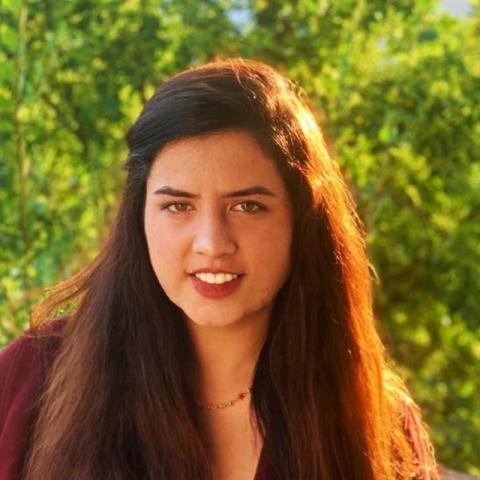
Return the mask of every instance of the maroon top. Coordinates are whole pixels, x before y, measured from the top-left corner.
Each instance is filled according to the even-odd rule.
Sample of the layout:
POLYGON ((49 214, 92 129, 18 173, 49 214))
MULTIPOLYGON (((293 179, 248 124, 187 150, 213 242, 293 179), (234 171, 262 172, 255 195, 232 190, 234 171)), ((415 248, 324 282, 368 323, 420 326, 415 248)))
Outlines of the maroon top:
MULTIPOLYGON (((59 319, 48 323, 44 328, 47 335, 37 338, 23 334, 0 352, 0 480, 18 480, 22 478, 21 472, 33 426, 37 404, 44 382, 44 375, 59 343, 59 332, 64 323, 64 319, 59 319)), ((419 471, 416 478, 427 480, 432 478, 428 472, 431 456, 428 439, 423 437, 423 432, 419 417, 411 408, 405 405, 404 417, 406 430, 409 434, 418 459, 419 471)), ((275 480, 275 475, 266 460, 264 450, 262 451, 254 480, 275 480)))
POLYGON ((0 480, 12 480, 20 478, 20 473, 27 446, 26 438, 30 429, 34 410, 34 403, 40 392, 42 372, 40 362, 36 360, 37 353, 32 339, 22 336, 0 352, 0 480))

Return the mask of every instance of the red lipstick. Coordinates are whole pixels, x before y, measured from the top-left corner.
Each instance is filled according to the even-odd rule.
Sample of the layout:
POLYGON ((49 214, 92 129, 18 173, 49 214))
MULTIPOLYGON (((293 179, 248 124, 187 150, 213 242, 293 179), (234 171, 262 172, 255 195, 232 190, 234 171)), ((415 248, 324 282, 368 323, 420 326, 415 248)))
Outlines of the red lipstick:
MULTIPOLYGON (((233 293, 238 287, 244 275, 239 275, 236 279, 226 282, 222 284, 211 284, 203 281, 198 278, 192 274, 190 277, 193 285, 197 292, 201 295, 207 298, 216 299, 225 297, 233 293)), ((206 273, 215 273, 204 268, 204 270, 198 270, 206 273)), ((219 270, 218 272, 228 273, 227 272, 219 270)))

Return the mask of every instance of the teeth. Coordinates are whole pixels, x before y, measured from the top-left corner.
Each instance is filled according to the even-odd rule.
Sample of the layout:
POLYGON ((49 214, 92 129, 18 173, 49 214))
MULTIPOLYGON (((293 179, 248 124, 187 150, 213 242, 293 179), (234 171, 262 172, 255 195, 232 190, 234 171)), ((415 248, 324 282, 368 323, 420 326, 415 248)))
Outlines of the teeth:
POLYGON ((234 280, 239 276, 235 274, 225 273, 214 274, 212 273, 196 273, 195 276, 202 281, 211 284, 222 284, 234 280))

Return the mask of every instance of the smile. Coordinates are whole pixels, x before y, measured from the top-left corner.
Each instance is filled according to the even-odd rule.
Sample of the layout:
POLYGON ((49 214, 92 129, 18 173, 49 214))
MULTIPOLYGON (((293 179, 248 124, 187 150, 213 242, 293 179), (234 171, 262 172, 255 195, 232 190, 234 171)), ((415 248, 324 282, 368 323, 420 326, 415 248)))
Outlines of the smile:
POLYGON ((236 279, 239 275, 227 273, 216 273, 218 274, 210 273, 195 273, 195 277, 204 282, 211 284, 223 284, 231 281, 236 279))
POLYGON ((220 273, 216 274, 208 273, 198 273, 189 275, 196 292, 204 297, 212 299, 217 299, 225 297, 234 293, 234 292, 239 286, 244 276, 245 275, 239 275, 227 273, 220 273))

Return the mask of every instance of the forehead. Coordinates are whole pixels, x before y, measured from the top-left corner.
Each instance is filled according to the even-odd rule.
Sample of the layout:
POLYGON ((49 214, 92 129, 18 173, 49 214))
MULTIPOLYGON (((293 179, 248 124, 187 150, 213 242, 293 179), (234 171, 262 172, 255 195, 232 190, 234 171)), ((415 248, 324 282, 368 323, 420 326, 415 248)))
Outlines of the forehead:
POLYGON ((195 137, 181 139, 167 144, 156 156, 149 175, 149 182, 173 182, 192 185, 218 186, 222 184, 226 186, 237 185, 245 186, 249 183, 261 183, 279 187, 282 183, 273 159, 264 151, 251 135, 243 131, 227 131, 195 137))

